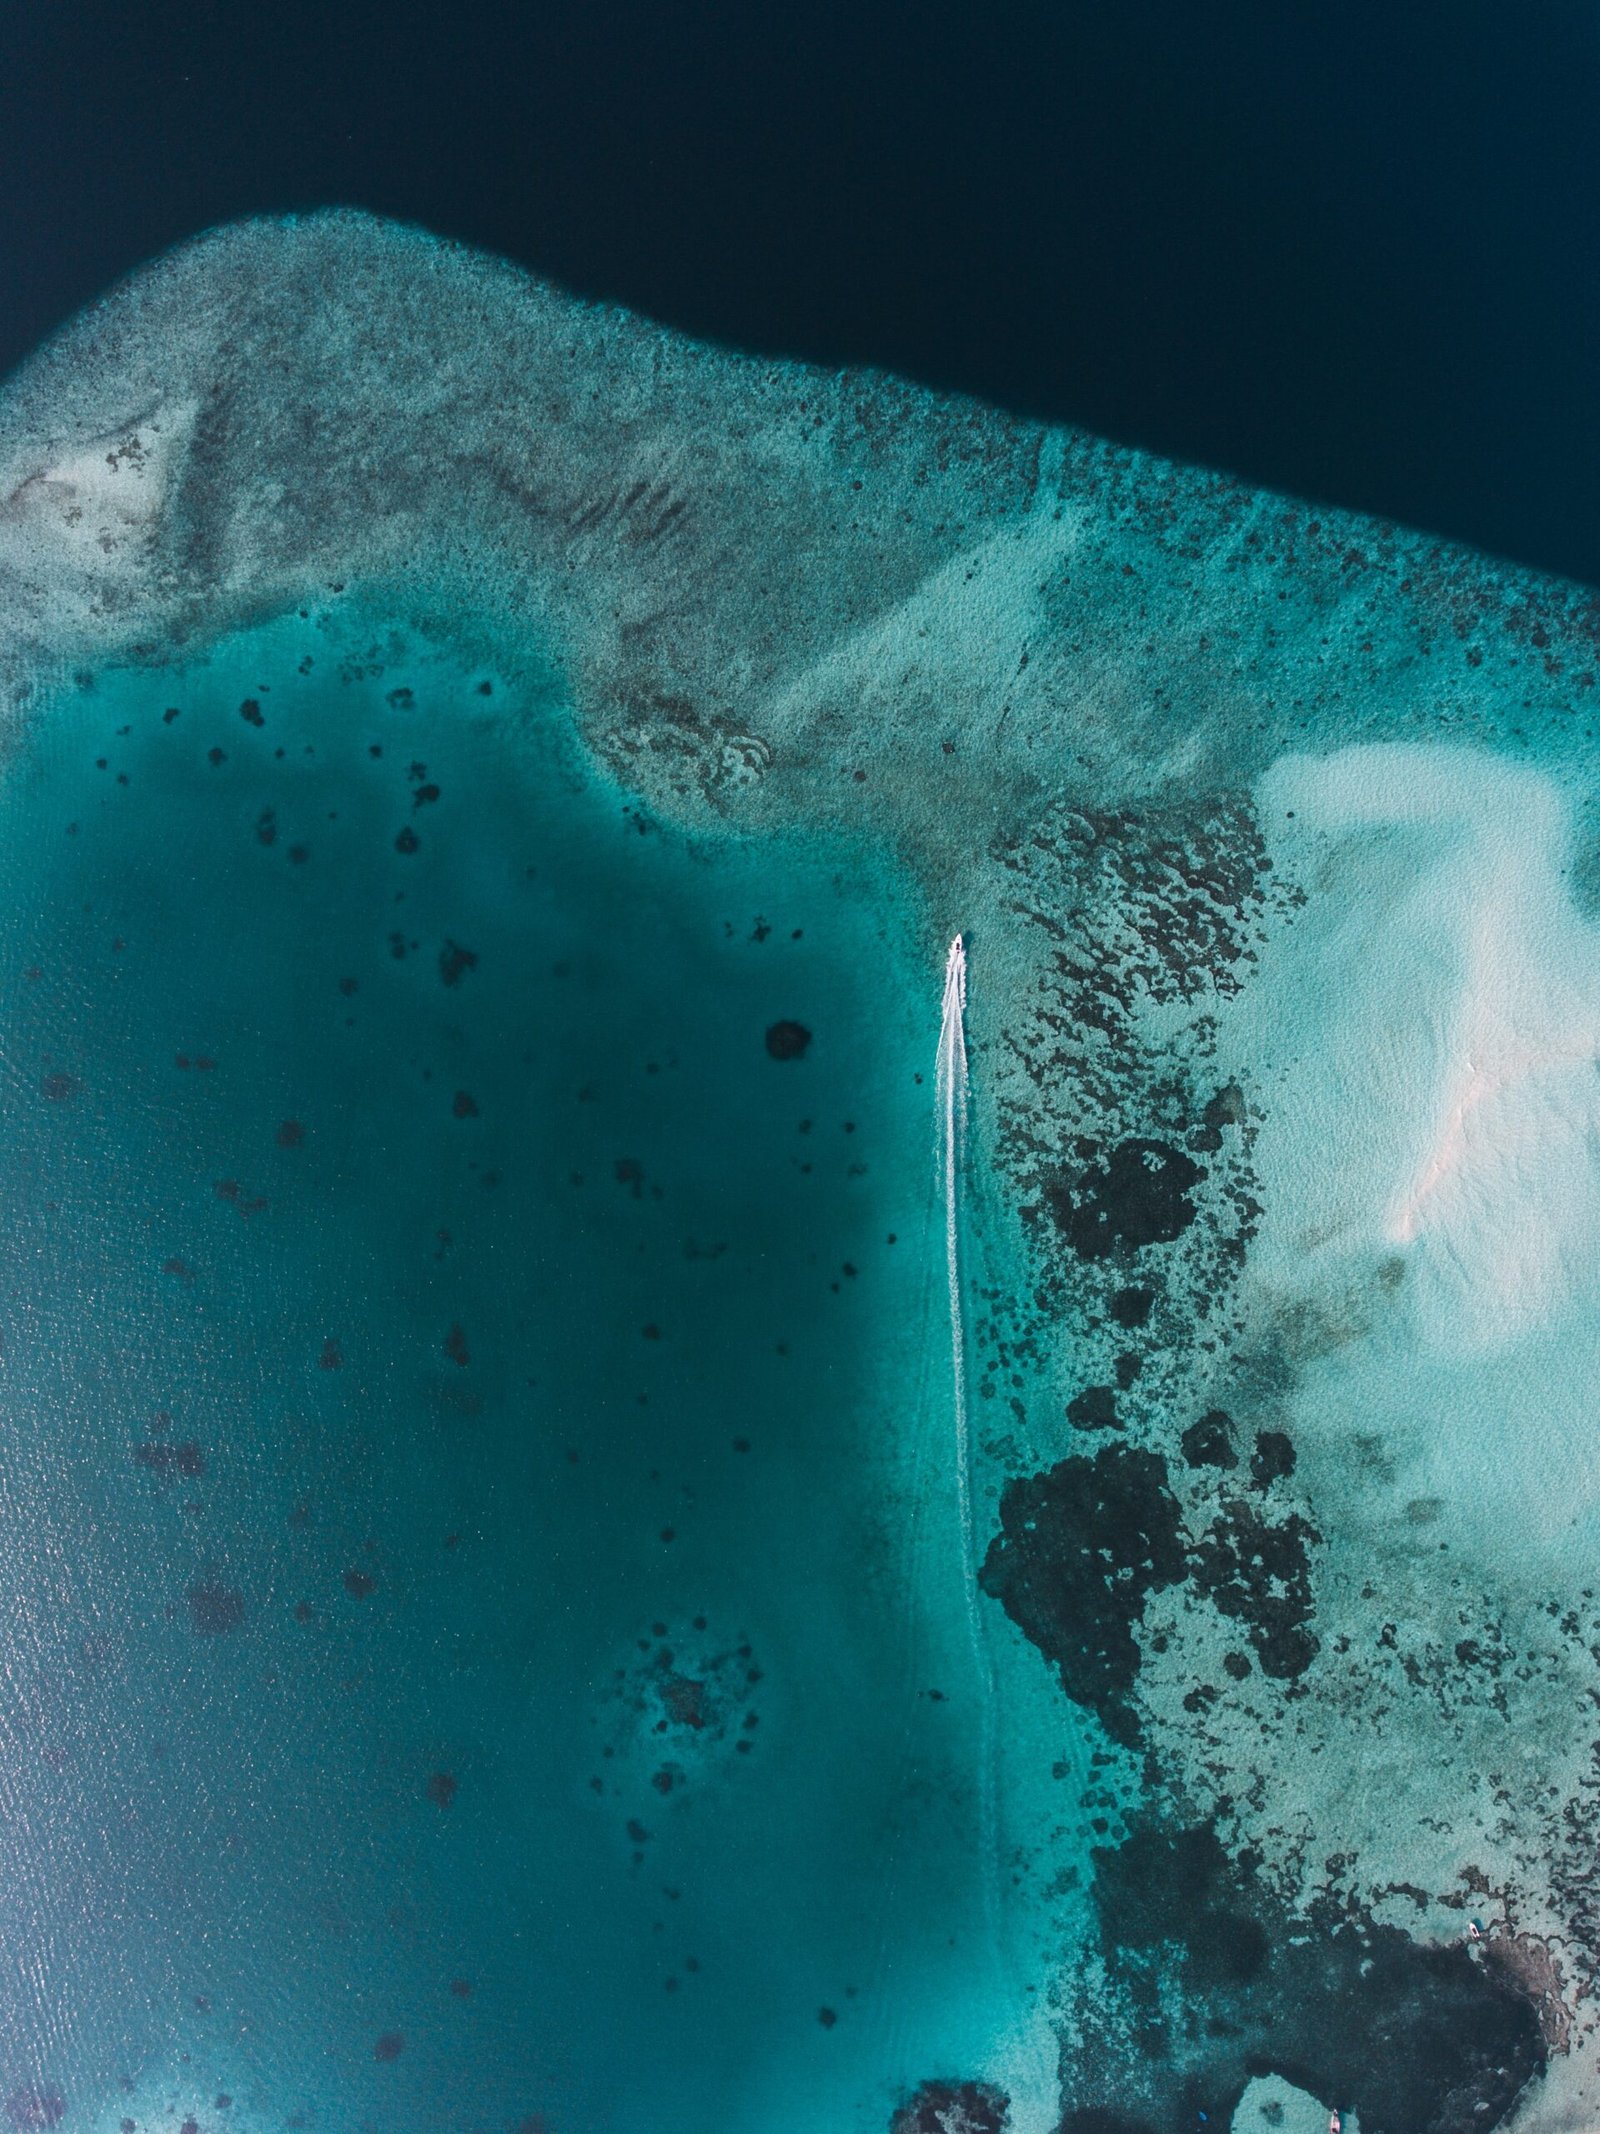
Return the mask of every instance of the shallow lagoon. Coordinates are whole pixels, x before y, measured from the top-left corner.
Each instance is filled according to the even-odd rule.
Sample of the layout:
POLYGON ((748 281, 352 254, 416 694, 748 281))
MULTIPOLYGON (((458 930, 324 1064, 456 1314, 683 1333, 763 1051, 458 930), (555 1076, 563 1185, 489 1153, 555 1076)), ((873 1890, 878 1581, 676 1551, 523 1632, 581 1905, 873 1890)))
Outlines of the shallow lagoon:
MULTIPOLYGON (((3 790, 7 1513, 24 1540, 0 1574, 25 1661, 12 1667, 11 1758, 47 1761, 42 1816, 85 1835, 45 1856, 54 1926, 46 1995, 3 2002, 5 2064, 44 2070, 74 2095, 126 2092, 136 2123, 230 2099, 231 2122, 482 2127, 768 2129, 803 2094, 830 2128, 876 2127, 929 2071, 982 2063, 1010 2018, 977 1869, 974 1695, 953 1476, 933 1094, 940 989, 903 884, 842 846, 682 835, 580 764, 553 684, 544 702, 360 612, 348 594, 226 641, 201 660, 80 674, 39 723, 3 790)), ((0 1883, 6 1938, 27 1948, 39 1889, 15 1867, 0 1883)))

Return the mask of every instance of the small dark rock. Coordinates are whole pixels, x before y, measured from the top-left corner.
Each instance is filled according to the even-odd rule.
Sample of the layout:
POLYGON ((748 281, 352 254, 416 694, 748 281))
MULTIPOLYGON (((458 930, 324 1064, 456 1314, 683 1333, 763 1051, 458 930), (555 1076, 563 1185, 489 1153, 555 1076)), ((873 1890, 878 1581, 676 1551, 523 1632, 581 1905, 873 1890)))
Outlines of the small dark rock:
POLYGON ((797 1021, 787 1019, 771 1024, 766 1033, 765 1042, 767 1051, 773 1059, 781 1061, 797 1060, 805 1054, 812 1040, 812 1033, 807 1027, 797 1021))
POLYGON ((243 1595, 225 1586, 217 1577, 209 1576, 192 1584, 186 1594, 193 1630, 200 1635, 225 1635, 238 1629, 244 1621, 246 1610, 243 1595))

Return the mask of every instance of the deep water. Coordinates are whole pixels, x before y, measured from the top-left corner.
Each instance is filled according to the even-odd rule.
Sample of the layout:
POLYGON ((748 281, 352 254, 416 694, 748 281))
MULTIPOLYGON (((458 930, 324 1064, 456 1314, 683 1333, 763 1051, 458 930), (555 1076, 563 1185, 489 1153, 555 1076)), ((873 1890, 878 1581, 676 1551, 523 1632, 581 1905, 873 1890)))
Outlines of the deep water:
POLYGON ((0 2061, 86 2126, 163 2123, 644 2134, 742 2130, 879 2128, 918 2080, 976 2073, 1002 2022, 975 1849, 974 1686, 956 1518, 932 1096, 942 965, 889 863, 859 850, 668 831, 580 759, 555 682, 507 678, 358 611, 348 593, 182 660, 63 677, 0 785, 1 1412, 7 1679, 0 1691, 0 1798, 32 1804, 0 1857, 0 1944, 21 1991, 0 1993, 0 2061))

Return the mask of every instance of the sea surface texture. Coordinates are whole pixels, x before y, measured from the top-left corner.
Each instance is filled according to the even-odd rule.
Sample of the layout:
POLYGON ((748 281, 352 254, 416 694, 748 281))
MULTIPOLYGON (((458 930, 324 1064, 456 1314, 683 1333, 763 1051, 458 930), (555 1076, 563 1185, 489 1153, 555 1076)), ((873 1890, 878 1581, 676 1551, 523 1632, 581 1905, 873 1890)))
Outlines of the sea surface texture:
POLYGON ((0 2126, 101 2134, 1319 2134, 1335 2107, 1360 2134, 1581 2133, 1600 2121, 1600 855, 1596 597, 1438 545, 867 374, 827 374, 697 346, 410 230, 338 215, 227 229, 153 265, 43 349, 0 399, 0 2126))

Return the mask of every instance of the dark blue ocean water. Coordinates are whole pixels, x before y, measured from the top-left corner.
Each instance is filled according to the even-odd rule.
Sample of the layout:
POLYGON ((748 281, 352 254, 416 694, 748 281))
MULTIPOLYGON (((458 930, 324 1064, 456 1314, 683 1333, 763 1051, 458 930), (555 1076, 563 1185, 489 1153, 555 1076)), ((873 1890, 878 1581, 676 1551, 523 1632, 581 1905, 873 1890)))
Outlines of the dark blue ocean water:
POLYGON ((416 0, 290 0, 256 11, 159 0, 133 11, 105 0, 16 0, 0 27, 0 369, 145 257, 238 215, 348 202, 468 240, 578 288, 743 347, 889 368, 1308 495, 1372 510, 1600 582, 1600 302, 1589 283, 1600 211, 1600 24, 1577 4, 1247 0, 1206 10, 1175 0, 919 7, 812 0, 784 9, 661 0, 461 0, 445 12, 416 0))
POLYGON ((463 667, 344 599, 175 665, 64 677, 0 791, 0 1182, 5 1652, 0 1803, 28 1804, 0 1863, 0 2061, 12 2081, 58 2086, 79 2127, 176 2120, 263 2126, 599 2130, 741 2129, 882 2127, 907 2085, 982 2052, 995 2026, 976 1861, 973 1690, 950 1455, 942 1212, 933 1194, 932 1101, 939 990, 892 877, 861 853, 668 834, 578 761, 554 689, 463 667))

